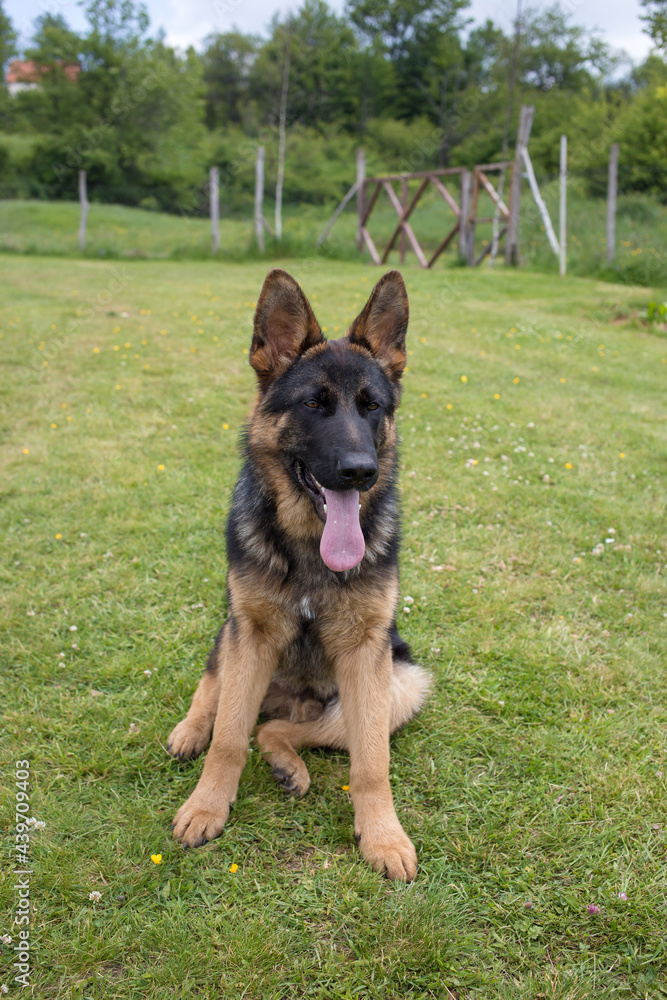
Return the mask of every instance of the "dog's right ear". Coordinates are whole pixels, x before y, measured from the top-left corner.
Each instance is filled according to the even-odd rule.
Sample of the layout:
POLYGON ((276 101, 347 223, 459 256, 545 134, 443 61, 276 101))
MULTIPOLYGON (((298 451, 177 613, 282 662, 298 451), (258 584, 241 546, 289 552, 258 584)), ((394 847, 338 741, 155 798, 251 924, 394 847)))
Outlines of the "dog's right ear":
POLYGON ((282 269, 274 268, 267 274, 257 305, 254 318, 254 330, 249 361, 256 372, 261 385, 266 385, 285 370, 299 356, 313 346, 325 340, 308 301, 295 279, 282 269))

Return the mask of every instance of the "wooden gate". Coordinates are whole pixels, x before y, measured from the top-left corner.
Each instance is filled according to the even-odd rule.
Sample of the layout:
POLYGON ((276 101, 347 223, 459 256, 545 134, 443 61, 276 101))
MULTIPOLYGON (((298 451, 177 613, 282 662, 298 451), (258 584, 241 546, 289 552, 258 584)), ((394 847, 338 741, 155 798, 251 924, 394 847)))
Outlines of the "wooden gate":
POLYGON ((494 217, 477 217, 480 188, 491 197, 503 224, 498 236, 498 243, 506 233, 510 211, 487 176, 489 172, 512 169, 512 163, 495 163, 475 166, 472 172, 462 167, 411 173, 407 173, 368 178, 362 181, 358 209, 358 229, 362 242, 367 248, 375 265, 385 264, 398 239, 401 264, 404 260, 408 240, 422 268, 430 268, 459 233, 459 252, 470 265, 478 265, 491 250, 490 242, 476 259, 475 254, 475 224, 490 223, 494 217), (444 199, 454 214, 455 222, 430 257, 425 254, 408 220, 431 183, 444 199), (397 224, 385 248, 379 252, 368 228, 370 217, 383 190, 387 194, 398 218, 397 224), (460 177, 460 192, 458 201, 443 182, 443 177, 460 177), (421 181, 412 199, 408 200, 408 183, 411 179, 421 181), (400 198, 393 185, 398 181, 401 186, 400 198))

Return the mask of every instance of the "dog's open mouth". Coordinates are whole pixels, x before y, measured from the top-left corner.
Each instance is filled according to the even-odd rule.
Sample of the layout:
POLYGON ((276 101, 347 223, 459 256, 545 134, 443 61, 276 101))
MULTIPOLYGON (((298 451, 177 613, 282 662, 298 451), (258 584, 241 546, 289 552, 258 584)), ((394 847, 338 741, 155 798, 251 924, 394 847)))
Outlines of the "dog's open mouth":
POLYGON ((342 572, 353 568, 361 562, 365 551, 365 543, 359 520, 359 492, 355 490, 335 491, 323 487, 301 461, 296 460, 296 475, 299 483, 311 499, 319 516, 324 522, 324 528, 320 544, 320 554, 326 565, 335 572, 342 572))

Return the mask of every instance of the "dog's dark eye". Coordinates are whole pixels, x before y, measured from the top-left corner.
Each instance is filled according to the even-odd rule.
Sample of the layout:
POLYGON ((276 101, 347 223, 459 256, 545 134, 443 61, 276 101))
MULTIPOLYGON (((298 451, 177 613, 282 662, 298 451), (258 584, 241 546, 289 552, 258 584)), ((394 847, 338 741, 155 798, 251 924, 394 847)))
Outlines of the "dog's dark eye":
POLYGON ((370 410, 376 410, 379 406, 380 405, 376 402, 372 401, 368 403, 367 404, 367 409, 370 410))
POLYGON ((319 403, 316 399, 312 399, 305 401, 305 405, 311 408, 319 408, 320 404, 319 403))

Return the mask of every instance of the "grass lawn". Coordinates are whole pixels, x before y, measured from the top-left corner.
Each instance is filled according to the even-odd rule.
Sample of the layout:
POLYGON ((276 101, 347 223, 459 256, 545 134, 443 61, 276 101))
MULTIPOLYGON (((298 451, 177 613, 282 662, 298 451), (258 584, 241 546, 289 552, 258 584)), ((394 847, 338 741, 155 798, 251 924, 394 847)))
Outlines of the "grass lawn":
MULTIPOLYGON (((568 272, 575 276, 590 276, 637 285, 649 285, 667 289, 667 207, 641 195, 621 196, 618 200, 616 258, 611 267, 606 260, 606 205, 604 200, 585 197, 575 180, 568 194, 568 272)), ((93 258, 130 259, 136 257, 167 259, 211 259, 210 222, 204 218, 92 202, 89 212, 85 257, 93 258)), ((78 256, 79 204, 74 202, 0 200, 0 252, 78 256)), ((290 258, 311 256, 334 206, 286 205, 284 212, 284 237, 279 249, 267 234, 267 246, 290 258)), ((549 245, 542 221, 532 197, 526 192, 522 200, 522 256, 524 264, 542 272, 557 274, 559 264, 549 245)), ((454 217, 440 195, 431 188, 423 197, 411 217, 411 225, 428 257, 434 252, 454 224, 454 217)), ((219 260, 223 263, 257 260, 251 216, 229 216, 222 205, 219 260)), ((355 205, 351 204, 332 229, 325 247, 328 257, 360 263, 355 245, 356 227, 355 205)), ((380 196, 368 226, 381 255, 396 227, 397 216, 386 194, 380 196)), ((554 226, 558 229, 558 185, 553 182, 541 186, 554 226)), ((492 239, 492 225, 479 223, 476 228, 476 254, 480 254, 492 239)), ((435 267, 439 271, 458 263, 455 239, 435 267)), ((479 217, 493 215, 492 199, 482 191, 479 202, 479 217)), ((274 204, 267 198, 264 216, 273 223, 274 204)), ((388 263, 399 267, 398 241, 388 263)), ((457 181, 448 182, 453 194, 458 198, 457 181)), ((408 244, 408 263, 415 263, 408 244)), ((412 182, 410 197, 416 189, 418 182, 412 182)))
MULTIPOLYGON (((14 760, 30 761, 30 816, 46 824, 30 838, 32 985, 39 998, 415 998, 655 998, 667 996, 666 726, 667 722, 666 482, 667 340, 623 320, 650 297, 647 289, 505 271, 405 270, 411 300, 410 355, 400 422, 405 533, 399 623, 415 654, 435 674, 434 692, 422 714, 393 739, 391 775, 399 817, 418 848, 421 870, 412 886, 392 885, 367 869, 354 847, 346 754, 304 751, 313 784, 304 801, 286 800, 256 752, 250 753, 234 813, 221 839, 187 853, 171 841, 169 822, 196 782, 203 762, 176 763, 164 751, 165 737, 184 714, 225 610, 223 522, 238 465, 238 438, 255 391, 247 357, 253 308, 267 265, 206 262, 100 261, 8 255, 3 258, 1 436, 3 736, 1 933, 18 940, 14 832, 14 760)), ((291 261, 329 335, 338 336, 362 304, 379 272, 365 265, 291 261)), ((16 996, 13 945, 1 945, 0 981, 16 996)))

